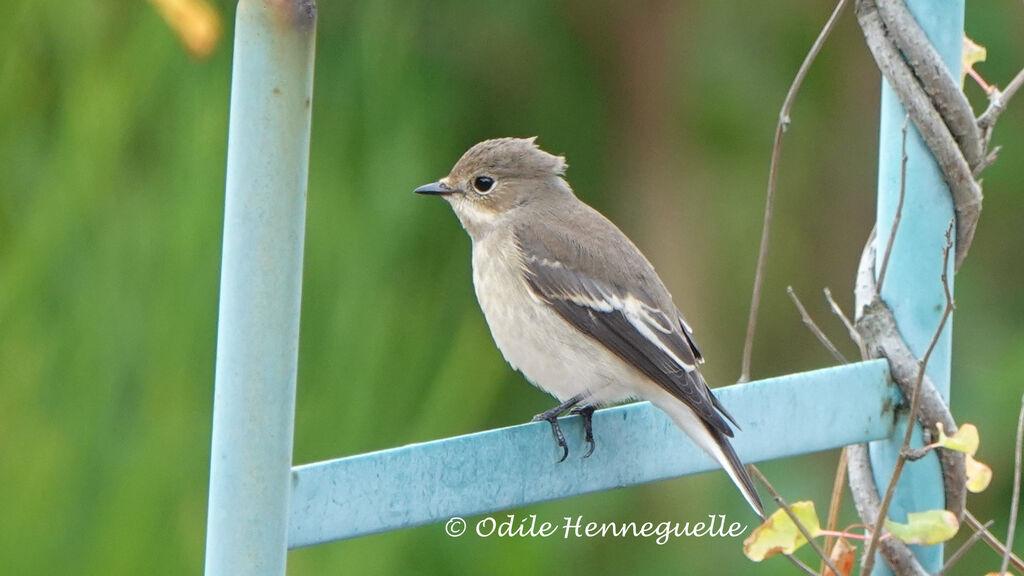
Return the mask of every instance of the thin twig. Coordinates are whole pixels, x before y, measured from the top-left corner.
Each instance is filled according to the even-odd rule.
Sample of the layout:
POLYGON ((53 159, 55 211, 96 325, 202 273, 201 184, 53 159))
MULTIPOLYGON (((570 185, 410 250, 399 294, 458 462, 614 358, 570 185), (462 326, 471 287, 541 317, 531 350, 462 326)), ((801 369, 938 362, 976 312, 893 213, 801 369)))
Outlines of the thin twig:
POLYGON ((1024 397, 1022 397, 1022 405, 1019 415, 1016 439, 1014 481, 1006 542, 1006 550, 1003 557, 999 574, 1001 575, 1005 574, 1009 563, 1009 556, 1012 550, 1017 517, 1020 495, 1021 474, 1022 460, 1022 442, 1024 442, 1024 397))
POLYGON ((748 469, 765 487, 773 498, 777 505, 785 511, 803 536, 808 542, 826 565, 830 569, 837 575, 841 574, 803 524, 778 492, 756 466, 750 465, 748 469))
MULTIPOLYGON (((834 531, 837 524, 843 486, 845 485, 845 475, 847 463, 847 455, 845 446, 841 451, 834 480, 832 495, 830 501, 829 513, 827 523, 827 531, 834 531)), ((812 319, 790 285, 787 292, 798 309, 804 322, 826 348, 842 363, 848 363, 845 358, 812 319)), ((835 305, 838 315, 843 319, 851 333, 857 336, 856 342, 860 343, 859 336, 840 309, 835 305)), ((825 538, 823 550, 831 552, 835 538, 829 533, 825 538)), ((828 566, 823 558, 820 567, 820 576, 825 576, 828 566)), ((831 299, 830 291, 825 287, 826 296, 831 299)))
POLYGON ((806 310, 802 303, 791 286, 787 286, 787 293, 793 301, 799 312, 804 323, 830 353, 840 362, 844 364, 849 363, 846 359, 817 325, 806 310))
POLYGON ((850 337, 858 347, 862 360, 868 360, 869 358, 863 339, 852 323, 834 299, 829 288, 825 287, 823 290, 825 296, 833 312, 842 322, 847 329, 850 337))
MULTIPOLYGON (((935 576, 941 576, 945 573, 976 543, 987 533, 983 530, 976 532, 957 549, 948 559, 940 570, 935 576)), ((983 527, 985 530, 995 522, 990 519, 983 527)))
POLYGON ((800 569, 806 574, 810 576, 818 576, 818 574, 809 566, 794 556, 790 554, 783 553, 784 556, 795 566, 800 569))
POLYGON ((996 87, 987 83, 981 75, 971 66, 966 66, 965 73, 973 79, 989 97, 996 88, 996 87))
MULTIPOLYGON (((830 503, 827 524, 827 530, 831 532, 835 530, 837 524, 843 489, 846 481, 847 453, 846 446, 841 449, 834 480, 832 494, 830 499, 830 503)), ((833 542, 834 538, 831 534, 826 536, 824 544, 824 548, 831 556, 833 549, 833 542)), ((826 565, 822 562, 820 569, 821 576, 825 576, 826 565)), ((834 576, 841 576, 837 574, 834 576)))
POLYGON ((769 242, 773 211, 778 166, 781 153, 782 138, 790 123, 790 113, 797 94, 810 68, 831 32, 849 0, 839 0, 834 9, 802 63, 791 85, 781 108, 775 134, 770 164, 764 219, 747 328, 742 359, 740 382, 747 382, 750 378, 750 367, 754 335, 756 331, 757 320, 769 242))
MULTIPOLYGON (((982 538, 992 549, 1001 555, 1006 553, 1008 549, 1000 540, 987 529, 988 524, 983 525, 969 510, 965 510, 964 518, 967 524, 975 531, 983 534, 982 538)), ((1010 555, 1010 563, 1019 571, 1024 572, 1024 561, 1011 552, 1010 555)))
POLYGON ((900 452, 891 475, 872 530, 872 537, 866 550, 861 575, 870 574, 874 563, 874 556, 890 504, 907 458, 906 452, 909 447, 920 407, 920 393, 927 365, 950 315, 955 307, 948 279, 949 256, 952 246, 952 233, 955 221, 951 221, 946 233, 946 243, 943 249, 943 264, 941 277, 946 299, 946 304, 939 322, 927 349, 918 364, 918 374, 913 391, 910 410, 908 415, 906 429, 900 452))
POLYGON ((888 239, 886 247, 879 270, 878 279, 876 285, 876 295, 880 297, 896 235, 902 218, 902 213, 904 205, 906 186, 906 175, 908 160, 906 149, 907 136, 910 118, 909 114, 906 114, 902 130, 901 171, 899 196, 892 227, 888 239))
POLYGON ((993 90, 990 95, 990 105, 978 120, 979 127, 983 130, 989 130, 994 124, 999 115, 1004 111, 1008 103, 1024 83, 1024 69, 1022 69, 1007 86, 1005 90, 1001 91, 997 89, 993 90))

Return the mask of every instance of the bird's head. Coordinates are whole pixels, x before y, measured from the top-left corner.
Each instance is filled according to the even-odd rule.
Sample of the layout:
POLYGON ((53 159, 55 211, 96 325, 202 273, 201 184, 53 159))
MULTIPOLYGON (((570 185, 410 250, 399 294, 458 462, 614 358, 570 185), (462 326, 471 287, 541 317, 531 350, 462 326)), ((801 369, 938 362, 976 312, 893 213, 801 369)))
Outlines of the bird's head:
POLYGON ((504 217, 517 209, 532 203, 544 203, 572 193, 562 177, 567 166, 564 158, 547 153, 535 145, 535 138, 505 138, 486 140, 475 145, 464 154, 447 176, 438 181, 415 189, 415 193, 441 196, 448 201, 468 232, 475 238, 494 228, 504 217))

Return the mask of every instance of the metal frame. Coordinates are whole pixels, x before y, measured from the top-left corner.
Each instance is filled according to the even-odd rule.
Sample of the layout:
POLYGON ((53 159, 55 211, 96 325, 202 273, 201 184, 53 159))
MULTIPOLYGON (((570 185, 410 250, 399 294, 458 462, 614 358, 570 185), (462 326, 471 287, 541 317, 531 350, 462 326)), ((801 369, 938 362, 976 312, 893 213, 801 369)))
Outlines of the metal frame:
POLYGON ((237 9, 228 144, 226 199, 213 418, 210 488, 205 574, 264 575, 285 573, 299 326, 314 51, 315 8, 311 2, 276 0, 241 0, 237 9))
MULTIPOLYGON (((555 453, 537 449, 550 441, 547 423, 534 423, 291 468, 316 13, 312 0, 240 0, 236 19, 211 465, 206 574, 278 575, 285 573, 287 549, 427 523, 708 470, 715 467, 661 413, 645 403, 598 411, 594 417, 602 448, 591 458, 555 464, 555 453), (670 444, 672 451, 642 450, 670 444)), ((734 443, 744 460, 760 461, 869 441, 878 484, 886 485, 905 422, 892 417, 897 396, 884 361, 874 361, 770 379, 717 390, 723 402, 745 427, 734 443), (841 395, 843 403, 826 401, 841 395)), ((943 232, 953 213, 948 191, 926 147, 914 130, 909 139, 905 208, 883 291, 912 350, 922 355, 941 315, 943 297, 939 278, 943 232)), ((901 130, 905 115, 890 87, 883 87, 878 222, 879 238, 887 238, 899 193, 901 130)), ((959 74, 964 0, 910 0, 909 6, 953 72, 959 74)), ((890 514, 899 520, 906 511, 943 506, 940 475, 936 461, 908 465, 890 514)), ((948 326, 927 370, 948 398, 951 340, 948 326)), ((933 571, 941 566, 942 546, 918 549, 924 568, 933 571)), ((576 417, 565 423, 567 438, 576 443, 581 432, 576 417)), ((876 574, 888 573, 880 561, 876 574)))
MULTIPOLYGON (((579 457, 585 450, 580 417, 565 418, 562 425, 570 448, 570 458, 556 464, 562 452, 553 444, 548 423, 538 422, 324 462, 294 467, 289 547, 303 546, 513 508, 535 503, 718 469, 718 465, 697 448, 660 410, 644 402, 594 412, 594 426, 600 446, 588 460, 579 457)), ((720 400, 744 427, 733 443, 743 461, 753 462, 793 456, 891 436, 894 430, 893 410, 900 396, 890 381, 887 362, 878 360, 779 377, 715 390, 720 400)))
MULTIPOLYGON (((954 217, 952 198, 937 164, 912 122, 906 141, 907 163, 904 207, 882 290, 882 297, 892 310, 903 337, 917 358, 923 356, 937 328, 946 303, 941 279, 946 228, 954 217)), ((892 87, 883 78, 881 102, 878 197, 876 221, 880 246, 884 246, 890 235, 900 194, 903 135, 906 113, 892 87)), ((907 5, 955 77, 960 78, 965 0, 908 0, 907 5)), ((932 453, 922 459, 907 464, 901 476, 887 515, 897 521, 905 521, 907 512, 944 508, 945 504, 941 470, 937 457, 932 453)), ((894 437, 869 444, 869 452, 876 484, 882 491, 887 486, 901 446, 906 425, 906 414, 899 417, 894 437)), ((951 366, 951 319, 947 323, 927 366, 927 373, 948 404, 951 366)), ((943 565, 943 545, 914 548, 923 568, 936 573, 943 565)), ((873 576, 892 574, 885 561, 878 557, 873 576)), ((912 445, 922 447, 920 426, 916 426, 912 445)), ((884 250, 878 249, 875 269, 879 271, 884 250)), ((947 271, 951 289, 953 280, 953 257, 947 271)))

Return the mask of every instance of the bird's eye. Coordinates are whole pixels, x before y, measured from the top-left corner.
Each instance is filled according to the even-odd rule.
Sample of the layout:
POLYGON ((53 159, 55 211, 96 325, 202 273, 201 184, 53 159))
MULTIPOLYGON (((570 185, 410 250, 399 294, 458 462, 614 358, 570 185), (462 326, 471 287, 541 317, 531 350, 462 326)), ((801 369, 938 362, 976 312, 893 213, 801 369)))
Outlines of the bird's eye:
POLYGON ((494 183, 494 179, 490 177, 486 176, 479 176, 474 179, 473 184, 474 188, 480 193, 485 194, 489 192, 493 187, 494 183))

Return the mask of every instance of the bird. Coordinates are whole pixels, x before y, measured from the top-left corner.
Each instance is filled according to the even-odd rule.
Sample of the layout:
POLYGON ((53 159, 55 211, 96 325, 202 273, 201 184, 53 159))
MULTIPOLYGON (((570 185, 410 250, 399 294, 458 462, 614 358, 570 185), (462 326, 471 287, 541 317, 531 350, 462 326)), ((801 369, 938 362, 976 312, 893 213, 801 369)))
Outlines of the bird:
POLYGON ((534 138, 491 138, 469 148, 444 178, 414 189, 416 194, 438 196, 449 203, 472 242, 472 274, 475 293, 494 341, 506 361, 535 386, 557 398, 559 405, 534 417, 534 421, 547 421, 563 454, 560 463, 569 454, 557 417, 568 411, 583 417, 588 458, 594 449, 591 418, 595 408, 632 400, 647 400, 666 413, 681 430, 721 465, 753 510, 763 519, 764 508, 749 474, 730 443, 736 422, 708 387, 698 368, 705 361, 689 327, 651 263, 627 236, 606 217, 576 197, 565 177, 566 159, 541 150, 534 138))

